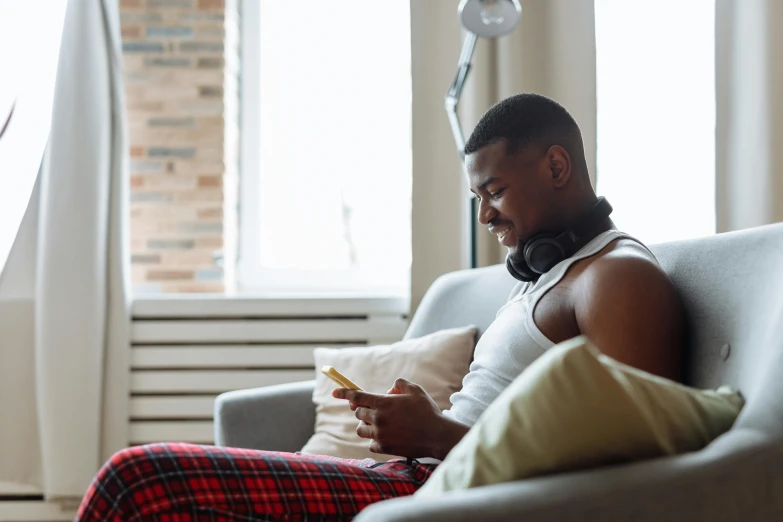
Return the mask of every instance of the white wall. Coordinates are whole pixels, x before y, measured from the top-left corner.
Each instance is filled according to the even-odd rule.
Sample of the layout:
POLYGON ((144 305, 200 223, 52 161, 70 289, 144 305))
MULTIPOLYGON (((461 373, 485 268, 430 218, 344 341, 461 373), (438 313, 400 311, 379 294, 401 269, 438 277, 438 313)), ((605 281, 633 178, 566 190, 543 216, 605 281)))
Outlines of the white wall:
POLYGON ((444 96, 455 74, 461 43, 456 1, 429 1, 411 0, 412 96, 412 243, 411 310, 415 310, 425 291, 439 275, 466 267, 469 260, 463 258, 465 232, 463 208, 466 184, 444 108, 444 96))

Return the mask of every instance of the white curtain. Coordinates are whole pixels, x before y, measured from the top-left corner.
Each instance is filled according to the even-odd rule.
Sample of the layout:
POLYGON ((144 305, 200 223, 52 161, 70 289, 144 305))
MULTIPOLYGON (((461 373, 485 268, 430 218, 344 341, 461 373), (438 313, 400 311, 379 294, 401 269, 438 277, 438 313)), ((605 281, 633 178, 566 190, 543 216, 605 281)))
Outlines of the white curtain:
MULTIPOLYGON (((413 249, 411 301, 414 309, 430 284, 441 274, 468 266, 466 242, 469 224, 465 218, 468 201, 468 186, 462 171, 443 107, 443 97, 454 76, 462 43, 462 34, 457 16, 458 0, 430 2, 411 0, 413 101, 413 249)), ((493 104, 508 96, 522 92, 534 92, 556 99, 575 117, 582 130, 590 173, 595 174, 596 142, 596 101, 594 0, 522 0, 522 20, 513 33, 492 41, 479 39, 469 77, 460 102, 463 131, 466 138, 482 114, 493 104)), ((480 267, 500 262, 506 254, 484 227, 479 227, 478 261, 480 267)))
POLYGON ((65 0, 43 0, 35 4, 13 0, 0 0, 0 108, 4 121, 10 107, 14 105, 13 115, 0 141, 0 420, 0 494, 40 494, 42 481, 37 420, 35 413, 34 313, 35 265, 38 206, 38 190, 33 191, 48 138, 58 57, 65 12, 65 0), (32 39, 35 33, 35 45, 26 45, 26 39, 32 39), (46 18, 39 16, 43 9, 47 14, 46 18))
POLYGON ((22 388, 17 396, 0 396, 0 401, 15 401, 27 405, 25 417, 7 419, 9 424, 22 424, 24 431, 2 430, 0 448, 13 447, 17 454, 0 465, 0 483, 26 482, 26 487, 39 487, 48 499, 81 497, 97 469, 109 455, 127 444, 129 299, 127 240, 125 221, 127 213, 127 167, 119 21, 117 0, 90 1, 68 0, 54 98, 50 136, 38 182, 37 215, 31 215, 31 206, 9 260, 4 280, 13 279, 25 267, 34 266, 34 289, 30 335, 17 335, 7 360, 16 361, 21 372, 34 367, 34 389, 22 388))
POLYGON ((783 3, 778 0, 716 0, 716 204, 718 233, 783 221, 783 73, 783 3))

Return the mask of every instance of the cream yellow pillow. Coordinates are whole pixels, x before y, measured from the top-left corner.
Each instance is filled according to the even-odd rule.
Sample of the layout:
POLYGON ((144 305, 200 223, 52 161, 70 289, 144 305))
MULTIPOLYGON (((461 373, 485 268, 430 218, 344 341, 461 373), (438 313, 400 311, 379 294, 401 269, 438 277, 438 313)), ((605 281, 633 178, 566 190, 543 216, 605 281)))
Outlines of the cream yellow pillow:
MULTIPOLYGON (((387 393, 397 378, 404 378, 424 388, 443 411, 450 408, 450 396, 461 389, 463 377, 468 373, 476 340, 477 329, 473 326, 439 331, 421 338, 402 341, 393 344, 370 347, 340 348, 317 348, 314 352, 315 366, 317 370, 323 366, 332 366, 366 391, 374 393, 387 393)), ((313 397, 316 408, 315 432, 303 448, 301 453, 325 455, 356 459, 372 458, 378 461, 385 461, 396 456, 372 453, 369 449, 370 441, 359 437, 356 433, 358 423, 346 400, 332 398, 331 393, 338 385, 316 370, 316 381, 313 397)))
POLYGON ((698 450, 732 426, 744 403, 740 394, 725 387, 715 391, 700 391, 632 368, 603 355, 583 337, 577 337, 552 348, 524 371, 486 410, 464 438, 451 452, 416 495, 421 497, 434 496, 442 492, 520 479, 540 475, 698 450))

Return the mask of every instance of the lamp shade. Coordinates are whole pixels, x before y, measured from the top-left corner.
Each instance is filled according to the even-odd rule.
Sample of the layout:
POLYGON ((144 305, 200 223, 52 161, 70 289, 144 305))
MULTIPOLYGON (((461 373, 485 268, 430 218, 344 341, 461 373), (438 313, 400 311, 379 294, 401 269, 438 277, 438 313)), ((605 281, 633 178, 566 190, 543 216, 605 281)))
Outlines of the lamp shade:
POLYGON ((458 15, 463 27, 482 38, 496 38, 512 31, 521 19, 522 11, 521 6, 518 0, 461 0, 458 9, 458 15))

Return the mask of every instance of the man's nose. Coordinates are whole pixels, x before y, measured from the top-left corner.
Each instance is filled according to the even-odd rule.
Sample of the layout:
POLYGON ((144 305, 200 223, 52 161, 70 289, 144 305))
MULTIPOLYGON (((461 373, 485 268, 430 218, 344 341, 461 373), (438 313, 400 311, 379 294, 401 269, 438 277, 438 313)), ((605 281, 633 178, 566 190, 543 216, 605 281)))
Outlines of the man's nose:
POLYGON ((483 225, 488 225, 493 218, 497 215, 497 211, 483 199, 478 202, 478 221, 483 225))

